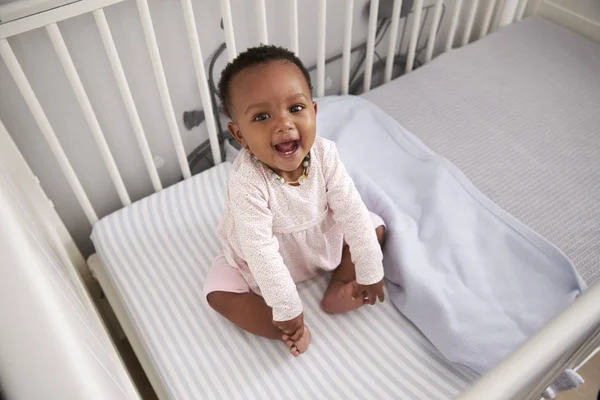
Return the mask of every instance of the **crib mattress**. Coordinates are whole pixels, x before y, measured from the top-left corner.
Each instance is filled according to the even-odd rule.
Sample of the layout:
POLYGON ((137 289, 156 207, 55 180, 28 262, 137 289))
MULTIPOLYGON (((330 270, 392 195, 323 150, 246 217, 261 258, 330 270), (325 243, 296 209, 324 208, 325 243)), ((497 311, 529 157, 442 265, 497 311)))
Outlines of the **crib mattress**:
POLYGON ((600 45, 540 18, 533 18, 509 26, 471 45, 446 53, 414 72, 365 94, 365 98, 375 103, 421 139, 434 152, 447 158, 461 169, 486 196, 563 250, 572 261, 589 285, 600 280, 600 149, 600 45))
POLYGON ((326 315, 318 307, 328 281, 325 275, 299 285, 299 292, 304 304, 306 321, 313 331, 313 342, 308 352, 294 360, 283 343, 259 338, 241 331, 209 308, 203 295, 203 281, 212 260, 221 251, 215 231, 224 209, 225 190, 230 164, 225 163, 142 200, 103 219, 95 225, 92 237, 106 273, 114 286, 155 370, 171 398, 179 400, 208 398, 305 399, 369 398, 386 399, 452 399, 473 380, 473 375, 448 363, 417 329, 388 302, 372 307, 368 306, 351 313, 335 316, 326 315))

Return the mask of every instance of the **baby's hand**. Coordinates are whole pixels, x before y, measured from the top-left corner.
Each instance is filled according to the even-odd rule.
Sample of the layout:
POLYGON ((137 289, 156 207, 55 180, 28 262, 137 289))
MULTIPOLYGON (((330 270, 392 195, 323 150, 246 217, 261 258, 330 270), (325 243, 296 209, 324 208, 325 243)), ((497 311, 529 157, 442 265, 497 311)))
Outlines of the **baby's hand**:
POLYGON ((364 304, 374 305, 378 298, 382 303, 384 300, 384 283, 383 279, 377 283, 370 285, 361 285, 357 283, 354 291, 353 298, 364 298, 364 304))
POLYGON ((304 324, 303 313, 293 319, 288 321, 273 321, 274 325, 278 327, 284 334, 281 338, 285 341, 289 340, 296 341, 301 339, 304 333, 304 324))

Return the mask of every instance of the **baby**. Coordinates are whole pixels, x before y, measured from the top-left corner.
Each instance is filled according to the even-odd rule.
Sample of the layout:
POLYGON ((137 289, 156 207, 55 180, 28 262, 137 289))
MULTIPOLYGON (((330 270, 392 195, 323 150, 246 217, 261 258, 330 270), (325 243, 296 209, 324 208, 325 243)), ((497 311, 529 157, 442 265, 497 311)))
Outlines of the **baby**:
POLYGON ((311 340, 311 333, 304 321, 302 304, 295 283, 314 277, 321 271, 333 271, 329 285, 322 300, 321 307, 326 313, 342 313, 384 300, 384 290, 381 246, 386 229, 381 218, 369 212, 340 160, 334 142, 316 136, 317 103, 312 101, 310 76, 300 60, 289 50, 272 46, 259 46, 242 53, 224 69, 218 86, 222 103, 231 119, 228 129, 243 148, 233 164, 228 189, 225 214, 217 231, 225 252, 215 259, 205 281, 205 294, 211 307, 239 327, 253 334, 285 341, 294 357, 305 352, 311 340))

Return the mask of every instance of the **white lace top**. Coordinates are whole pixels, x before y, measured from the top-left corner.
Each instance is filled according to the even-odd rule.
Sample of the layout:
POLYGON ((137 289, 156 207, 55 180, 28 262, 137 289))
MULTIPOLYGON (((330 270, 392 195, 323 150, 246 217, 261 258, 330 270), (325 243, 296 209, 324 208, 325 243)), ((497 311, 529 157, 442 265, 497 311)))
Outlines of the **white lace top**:
POLYGON ((312 149, 307 182, 300 186, 285 185, 275 180, 261 164, 254 160, 248 151, 242 150, 233 164, 228 189, 225 213, 218 230, 227 261, 239 270, 253 291, 261 295, 273 310, 273 320, 286 322, 302 313, 302 304, 294 284, 313 276, 320 270, 332 271, 340 264, 344 240, 349 246, 356 269, 357 282, 361 284, 373 284, 383 279, 382 253, 368 211, 340 159, 334 143, 318 136, 312 149))

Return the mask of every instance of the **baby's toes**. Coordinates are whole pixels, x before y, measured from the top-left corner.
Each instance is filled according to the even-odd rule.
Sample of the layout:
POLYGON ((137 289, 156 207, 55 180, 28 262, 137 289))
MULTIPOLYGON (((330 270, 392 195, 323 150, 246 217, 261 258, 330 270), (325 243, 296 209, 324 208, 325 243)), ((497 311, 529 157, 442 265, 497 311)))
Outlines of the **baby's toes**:
POLYGON ((294 356, 298 356, 300 354, 298 350, 295 345, 294 347, 293 344, 290 348, 290 353, 294 356))
POLYGON ((291 349, 293 346, 294 348, 294 342, 292 340, 288 340, 285 342, 287 346, 291 349))

